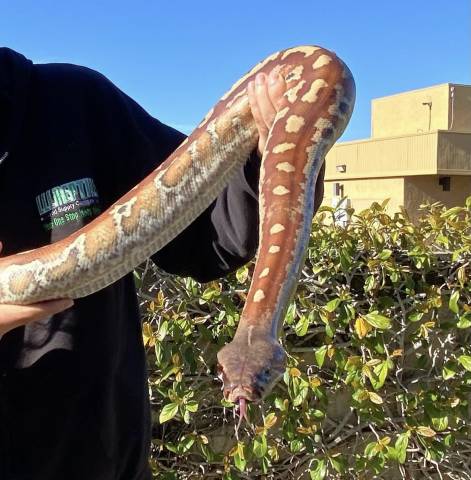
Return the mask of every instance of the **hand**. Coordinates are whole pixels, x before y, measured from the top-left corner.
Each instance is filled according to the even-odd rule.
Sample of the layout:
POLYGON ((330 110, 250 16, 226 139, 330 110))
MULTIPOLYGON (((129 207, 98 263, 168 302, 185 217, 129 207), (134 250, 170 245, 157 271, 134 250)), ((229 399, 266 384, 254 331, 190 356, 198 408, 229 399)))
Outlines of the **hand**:
POLYGON ((258 153, 261 157, 267 141, 268 134, 273 123, 277 112, 280 108, 282 99, 286 89, 286 84, 282 76, 279 74, 278 69, 273 69, 268 76, 264 73, 258 73, 254 81, 249 82, 248 87, 248 93, 249 101, 253 116, 259 132, 258 153))
MULTIPOLYGON (((52 300, 23 306, 4 304, 0 304, 0 336, 17 327, 51 316, 72 306, 74 301, 70 299, 61 299, 59 300, 52 300)), ((0 241, 0 252, 2 248, 2 245, 0 241)))

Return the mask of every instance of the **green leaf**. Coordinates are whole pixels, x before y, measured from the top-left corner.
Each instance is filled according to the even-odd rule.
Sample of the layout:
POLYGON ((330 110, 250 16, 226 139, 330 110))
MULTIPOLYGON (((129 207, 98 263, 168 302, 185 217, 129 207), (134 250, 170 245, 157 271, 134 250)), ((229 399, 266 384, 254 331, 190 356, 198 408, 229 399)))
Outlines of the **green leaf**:
POLYGON ((453 313, 457 314, 459 313, 459 309, 458 302, 460 296, 460 292, 459 291, 455 291, 450 297, 449 302, 449 308, 453 313))
POLYGON ((381 396, 380 396, 374 392, 368 392, 368 394, 370 401, 378 405, 383 404, 383 400, 381 396))
POLYGON ((364 452, 365 456, 369 459, 373 458, 375 456, 379 453, 378 446, 378 444, 375 440, 374 442, 370 442, 370 443, 366 445, 364 452))
POLYGON ((372 326, 378 329, 387 329, 391 328, 391 322, 389 318, 379 314, 379 313, 375 311, 369 313, 364 316, 365 320, 372 326))
POLYGON ((462 207, 457 206, 449 209, 442 213, 441 216, 443 218, 448 218, 454 216, 455 216, 460 213, 465 209, 462 207))
POLYGON ((435 436, 436 434, 436 432, 431 428, 427 426, 418 426, 416 429, 417 433, 422 436, 424 437, 431 438, 435 436))
POLYGON ((397 456, 397 459, 399 463, 404 464, 406 459, 407 449, 410 436, 410 432, 406 432, 399 435, 398 436, 395 443, 395 448, 397 456))
POLYGON ((388 249, 383 249, 379 255, 378 256, 379 259, 384 261, 390 258, 392 254, 392 251, 388 249))
POLYGON ((189 437, 182 437, 178 446, 179 452, 181 454, 185 453, 189 451, 193 445, 195 441, 195 438, 191 436, 187 436, 189 437))
POLYGON ((471 371, 471 356, 463 355, 461 355, 458 359, 459 363, 468 371, 471 371))
POLYGON ((247 266, 246 266, 239 268, 236 272, 236 277, 239 283, 243 284, 244 283, 245 283, 247 279, 249 274, 249 270, 247 266))
POLYGON ((237 453, 234 457, 234 463, 237 469, 242 472, 245 470, 247 463, 247 461, 243 458, 241 458, 237 453))
POLYGON ((253 451, 254 455, 258 458, 261 458, 265 456, 267 452, 267 443, 266 436, 262 435, 255 438, 253 444, 253 451))
POLYGON ((423 312, 413 312, 415 313, 411 313, 408 317, 408 320, 411 322, 416 322, 421 320, 424 314, 423 312))
POLYGON ((373 370, 375 376, 373 376, 370 380, 374 389, 377 390, 381 388, 384 384, 388 374, 388 364, 387 360, 386 360, 381 363, 375 366, 373 370))
POLYGON ((235 465, 239 470, 240 471, 244 471, 246 467, 247 463, 247 461, 245 457, 245 447, 244 443, 239 441, 237 444, 237 447, 235 447, 234 463, 235 465))
POLYGON ((350 254, 347 249, 342 249, 340 255, 340 262, 341 266, 344 271, 349 271, 352 265, 352 258, 350 254))
POLYGON ((187 401, 186 408, 187 410, 193 413, 197 411, 198 409, 198 402, 193 400, 188 402, 187 401))
POLYGON ((300 319, 299 319, 294 328, 295 332, 297 336, 305 336, 308 330, 309 324, 309 320, 308 316, 304 315, 301 315, 300 319))
POLYGON ((463 329, 471 327, 471 312, 466 312, 465 314, 459 317, 459 321, 457 323, 457 328, 463 329))
POLYGON ((168 332, 168 328, 169 326, 168 321, 163 321, 159 328, 159 329, 156 335, 155 334, 155 339, 158 341, 163 341, 168 332))
POLYGON ((298 406, 302 404, 306 398, 309 392, 309 390, 307 387, 303 386, 304 387, 300 387, 300 390, 298 394, 293 398, 292 402, 293 406, 298 406))
POLYGON ((335 334, 335 331, 333 325, 330 321, 327 321, 325 326, 325 330, 326 334, 329 338, 333 338, 335 334))
POLYGON ((455 376, 457 372, 456 367, 457 367, 456 363, 452 361, 449 361, 444 364, 442 372, 442 376, 444 380, 447 380, 454 377, 455 376))
POLYGON ((436 416, 432 417, 432 424, 435 430, 440 432, 448 428, 449 421, 448 417, 444 411, 439 411, 436 416))
POLYGON ((387 446, 387 457, 389 460, 398 461, 398 453, 396 448, 395 447, 387 446))
POLYGON ((344 459, 343 458, 339 456, 335 457, 330 455, 329 460, 329 461, 333 469, 337 471, 339 473, 344 473, 346 468, 344 459))
POLYGON ((309 472, 310 474, 311 480, 322 480, 326 477, 327 471, 327 467, 325 461, 326 460, 316 460, 317 464, 315 468, 310 470, 309 472))
POLYGON ((340 303, 342 301, 338 298, 335 298, 327 303, 323 308, 329 312, 334 312, 340 303))
POLYGON ((166 405, 162 408, 162 410, 159 416, 159 421, 161 424, 166 422, 171 419, 177 414, 178 408, 178 404, 174 403, 170 403, 166 405))
POLYGON ((367 292, 371 291, 374 287, 375 285, 375 279, 374 275, 369 275, 366 279, 364 285, 364 290, 367 292))
POLYGON ((303 447, 303 443, 302 441, 298 439, 295 439, 290 442, 290 449, 292 453, 298 453, 303 447))
POLYGON ((324 363, 326 354, 327 352, 327 346, 325 345, 316 350, 315 352, 315 356, 317 363, 319 367, 322 367, 324 363))

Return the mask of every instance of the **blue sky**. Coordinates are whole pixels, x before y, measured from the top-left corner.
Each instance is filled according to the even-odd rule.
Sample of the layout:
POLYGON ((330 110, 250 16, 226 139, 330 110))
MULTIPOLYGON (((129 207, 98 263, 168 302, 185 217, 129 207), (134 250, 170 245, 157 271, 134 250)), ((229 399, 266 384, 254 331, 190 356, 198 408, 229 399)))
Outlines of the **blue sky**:
POLYGON ((471 83, 470 21, 471 11, 469 0, 399 0, 388 2, 364 0, 350 1, 284 0, 242 0, 237 2, 136 0, 132 1, 68 0, 0 0, 0 42, 39 62, 68 62, 86 65, 103 73, 156 117, 187 132, 196 124, 232 83, 254 64, 274 51, 299 44, 317 44, 333 50, 349 65, 356 79, 357 89, 356 109, 343 140, 368 137, 370 133, 370 102, 373 98, 440 83, 471 83))

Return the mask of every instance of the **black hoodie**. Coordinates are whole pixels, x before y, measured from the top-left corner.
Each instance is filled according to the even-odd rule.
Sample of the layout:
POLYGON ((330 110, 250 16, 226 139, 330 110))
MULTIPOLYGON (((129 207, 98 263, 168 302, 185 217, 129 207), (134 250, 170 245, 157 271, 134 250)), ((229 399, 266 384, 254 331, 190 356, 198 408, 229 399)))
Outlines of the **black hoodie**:
MULTIPOLYGON (((151 478, 147 463, 150 440, 150 423, 145 360, 137 305, 132 276, 128 275, 108 288, 76 302, 68 311, 5 334, 0 340, 0 480, 142 480, 151 478)), ((182 134, 153 118, 103 76, 87 68, 66 64, 35 64, 10 49, 0 48, 0 237, 7 255, 41 246, 63 238, 102 212, 166 158, 184 138, 182 134)), ((248 261, 255 253, 257 242, 257 201, 258 161, 254 155, 216 202, 183 233, 153 257, 157 264, 169 272, 206 281, 223 275, 248 261)))

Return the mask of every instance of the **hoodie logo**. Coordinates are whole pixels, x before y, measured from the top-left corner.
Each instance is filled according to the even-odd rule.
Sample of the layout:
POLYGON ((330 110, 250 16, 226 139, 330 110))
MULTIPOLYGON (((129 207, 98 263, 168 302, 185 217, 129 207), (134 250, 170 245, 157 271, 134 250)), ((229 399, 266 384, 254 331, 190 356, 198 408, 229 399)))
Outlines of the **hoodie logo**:
POLYGON ((84 224, 88 220, 95 217, 101 213, 101 209, 99 205, 99 197, 93 179, 89 178, 83 178, 58 186, 52 188, 40 194, 36 198, 36 204, 44 227, 47 231, 51 231, 59 227, 68 226, 78 228, 84 224))

